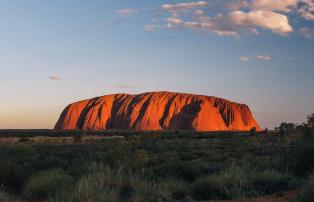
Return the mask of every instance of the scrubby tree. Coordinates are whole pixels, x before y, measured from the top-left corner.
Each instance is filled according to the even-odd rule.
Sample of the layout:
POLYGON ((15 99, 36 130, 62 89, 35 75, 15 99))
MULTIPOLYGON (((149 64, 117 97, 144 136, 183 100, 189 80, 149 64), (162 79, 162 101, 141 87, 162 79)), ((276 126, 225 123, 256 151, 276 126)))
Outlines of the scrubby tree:
POLYGON ((281 135, 286 135, 291 133, 294 132, 295 128, 295 124, 291 123, 289 123, 283 122, 279 127, 279 131, 281 135))
POLYGON ((314 135, 314 113, 311 114, 307 116, 307 120, 306 123, 304 122, 296 127, 295 130, 296 131, 301 133, 306 136, 312 136, 313 133, 314 135))
POLYGON ((310 128, 314 128, 314 113, 313 113, 307 116, 307 126, 310 128))
POLYGON ((250 130, 250 135, 254 135, 256 132, 256 127, 252 127, 250 130))

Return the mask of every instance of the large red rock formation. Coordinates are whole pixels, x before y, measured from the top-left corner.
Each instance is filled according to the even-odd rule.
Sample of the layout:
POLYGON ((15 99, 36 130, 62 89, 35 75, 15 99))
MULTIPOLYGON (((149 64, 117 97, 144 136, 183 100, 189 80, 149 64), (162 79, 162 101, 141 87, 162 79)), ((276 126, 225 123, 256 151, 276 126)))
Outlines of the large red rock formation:
POLYGON ((176 129, 202 131, 212 131, 239 130, 247 131, 254 127, 260 131, 259 125, 253 117, 248 106, 228 101, 220 98, 208 96, 166 92, 151 92, 137 95, 119 94, 107 95, 77 102, 69 105, 65 108, 55 126, 55 129, 73 129, 92 130, 115 129, 157 130, 172 129, 176 129))

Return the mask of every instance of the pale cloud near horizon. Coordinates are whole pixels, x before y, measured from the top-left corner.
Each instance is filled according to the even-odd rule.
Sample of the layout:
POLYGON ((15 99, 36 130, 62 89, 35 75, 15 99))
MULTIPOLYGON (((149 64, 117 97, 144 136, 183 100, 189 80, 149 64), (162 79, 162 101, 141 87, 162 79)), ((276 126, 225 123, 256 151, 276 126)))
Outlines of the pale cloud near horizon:
POLYGON ((63 78, 59 76, 49 76, 49 79, 54 80, 62 80, 63 78))
POLYGON ((274 33, 278 34, 282 36, 287 36, 294 31, 293 27, 290 22, 288 16, 289 13, 294 13, 307 20, 314 20, 314 4, 313 0, 249 0, 236 0, 232 1, 222 2, 223 9, 230 10, 223 13, 211 13, 211 17, 207 15, 208 9, 211 4, 205 1, 195 1, 180 3, 165 3, 160 7, 166 14, 161 16, 165 24, 158 24, 154 23, 146 25, 145 29, 150 32, 156 29, 164 29, 183 28, 193 30, 201 30, 221 36, 233 36, 238 37, 245 33, 251 35, 259 35, 259 30, 270 30, 274 33))
POLYGON ((301 60, 305 59, 301 56, 288 56, 278 55, 274 54, 276 55, 263 54, 251 55, 247 54, 249 55, 240 56, 239 59, 240 61, 245 62, 252 60, 257 60, 268 61, 273 59, 273 57, 276 57, 277 59, 292 60, 301 60))
POLYGON ((131 16, 139 13, 139 10, 134 8, 122 8, 124 9, 120 9, 116 10, 116 12, 119 16, 124 17, 131 16))
POLYGON ((155 25, 149 24, 148 24, 144 26, 145 30, 149 32, 153 31, 155 27, 155 25))
POLYGON ((171 29, 175 27, 172 23, 168 23, 163 25, 155 24, 148 24, 144 26, 144 29, 149 32, 151 32, 155 30, 156 29, 171 29))
POLYGON ((240 59, 243 63, 244 62, 248 61, 253 58, 253 59, 256 58, 254 59, 259 60, 268 61, 272 59, 273 58, 269 55, 256 55, 254 56, 241 56, 240 59))
POLYGON ((240 59, 242 61, 248 61, 249 59, 249 58, 245 56, 241 56, 240 59))
POLYGON ((256 55, 256 57, 258 60, 262 60, 267 61, 272 59, 272 57, 268 55, 256 55))

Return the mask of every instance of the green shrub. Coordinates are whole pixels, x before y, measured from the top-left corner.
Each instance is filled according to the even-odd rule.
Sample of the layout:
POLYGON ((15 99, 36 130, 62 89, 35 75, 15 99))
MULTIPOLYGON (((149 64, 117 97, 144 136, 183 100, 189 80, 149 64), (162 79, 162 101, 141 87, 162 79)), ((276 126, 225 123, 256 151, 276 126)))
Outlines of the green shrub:
POLYGON ((22 201, 13 196, 1 190, 0 193, 0 202, 20 202, 22 201))
POLYGON ((282 191, 288 190, 296 187, 297 183, 296 179, 286 173, 281 173, 277 171, 273 170, 263 170, 265 171, 255 172, 253 171, 250 175, 250 186, 248 191, 247 189, 247 193, 251 196, 258 196, 277 192, 282 191))
POLYGON ((132 194, 131 201, 142 202, 169 201, 171 198, 171 193, 166 184, 153 181, 144 180, 136 177, 133 177, 130 181, 132 187, 134 187, 134 190, 132 194))
POLYGON ((274 193, 279 191, 288 190, 295 187, 297 184, 296 180, 288 174, 284 174, 273 170, 267 170, 261 171, 257 169, 251 169, 247 167, 238 167, 233 165, 229 168, 217 174, 215 174, 205 178, 201 178, 194 183, 192 187, 193 197, 198 200, 225 199, 237 199, 245 197, 258 197, 262 195, 267 194, 274 193))
POLYGON ((219 173, 209 176, 206 180, 208 184, 210 189, 212 189, 211 193, 212 197, 212 199, 230 199, 242 197, 245 193, 245 191, 249 185, 249 181, 248 177, 249 173, 247 172, 246 168, 236 166, 232 164, 229 168, 219 173))
POLYGON ((28 169, 22 169, 24 168, 22 165, 7 161, 8 162, 2 161, 0 163, 0 182, 1 186, 11 191, 19 191, 21 187, 21 184, 24 184, 24 182, 27 177, 27 173, 28 169))
MULTIPOLYGON (((65 195, 61 192, 55 201, 69 201, 82 202, 89 201, 87 202, 110 201, 117 201, 119 198, 119 191, 122 190, 128 191, 123 180, 123 176, 122 169, 113 170, 101 164, 93 163, 89 167, 86 175, 81 177, 80 179, 73 188, 72 191, 65 195)), ((123 195, 123 193, 120 194, 123 195)))
MULTIPOLYGON (((75 186, 73 190, 70 194, 69 201, 85 202, 86 201, 92 202, 103 201, 117 201, 118 197, 116 189, 112 183, 112 187, 110 182, 106 180, 107 176, 104 176, 104 173, 96 173, 94 174, 90 174, 86 176, 81 178, 77 184, 75 186)), ((116 182, 117 184, 120 182, 116 182)))
POLYGON ((29 198, 42 198, 51 197, 53 196, 64 189, 70 187, 73 181, 72 177, 66 174, 63 170, 59 170, 53 169, 54 170, 41 171, 36 173, 29 178, 26 183, 24 189, 24 194, 29 198))
POLYGON ((199 177, 203 175, 207 168, 205 164, 200 160, 186 161, 174 160, 172 161, 171 161, 161 165, 155 169, 155 173, 156 171, 160 176, 165 177, 174 177, 191 182, 192 182, 199 177))
POLYGON ((180 180, 176 180, 172 179, 174 180, 167 180, 164 182, 163 183, 167 190, 171 192, 171 198, 174 200, 186 200, 189 196, 191 193, 190 194, 190 189, 189 185, 185 182, 180 180))
POLYGON ((137 168, 143 168, 147 163, 150 159, 150 157, 146 150, 142 149, 139 149, 135 151, 133 156, 132 157, 133 162, 132 160, 131 165, 131 166, 137 168))
POLYGON ((301 140, 297 142, 297 144, 292 146, 291 152, 291 156, 295 159, 290 163, 293 163, 293 170, 295 174, 300 175, 305 175, 310 173, 314 171, 314 138, 310 137, 302 139, 301 140))
POLYGON ((32 172, 36 163, 38 155, 37 151, 31 146, 22 144, 20 145, 11 145, 0 148, 0 184, 5 188, 11 191, 19 192, 26 180, 32 172))
POLYGON ((226 198, 226 196, 223 189, 220 188, 217 184, 213 182, 211 177, 204 177, 206 178, 201 178, 194 182, 192 186, 192 197, 197 200, 202 200, 221 199, 226 198))
POLYGON ((308 177, 308 179, 306 183, 302 188, 300 192, 297 196, 295 201, 298 202, 312 202, 314 197, 314 174, 312 174, 312 175, 308 177))
POLYGON ((20 145, 14 145, 7 147, 7 149, 5 153, 6 157, 19 162, 27 162, 31 160, 34 160, 38 155, 37 151, 30 145, 22 144, 18 144, 20 145))

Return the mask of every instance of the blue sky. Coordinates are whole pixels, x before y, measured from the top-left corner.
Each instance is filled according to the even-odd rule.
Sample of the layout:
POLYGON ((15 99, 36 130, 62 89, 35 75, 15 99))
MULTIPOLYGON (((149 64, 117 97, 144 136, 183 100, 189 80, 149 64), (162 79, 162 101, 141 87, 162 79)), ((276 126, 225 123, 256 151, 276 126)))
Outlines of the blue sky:
POLYGON ((282 121, 287 121, 299 123, 305 120, 306 115, 314 111, 314 14, 314 4, 312 0, 271 0, 225 1, 211 0, 205 1, 127 0, 97 0, 87 1, 79 0, 55 1, 41 0, 0 0, 0 87, 1 93, 0 118, 0 128, 52 128, 65 105, 78 100, 113 93, 139 93, 149 91, 165 90, 219 96, 237 102, 248 104, 261 126, 272 128, 282 121))

